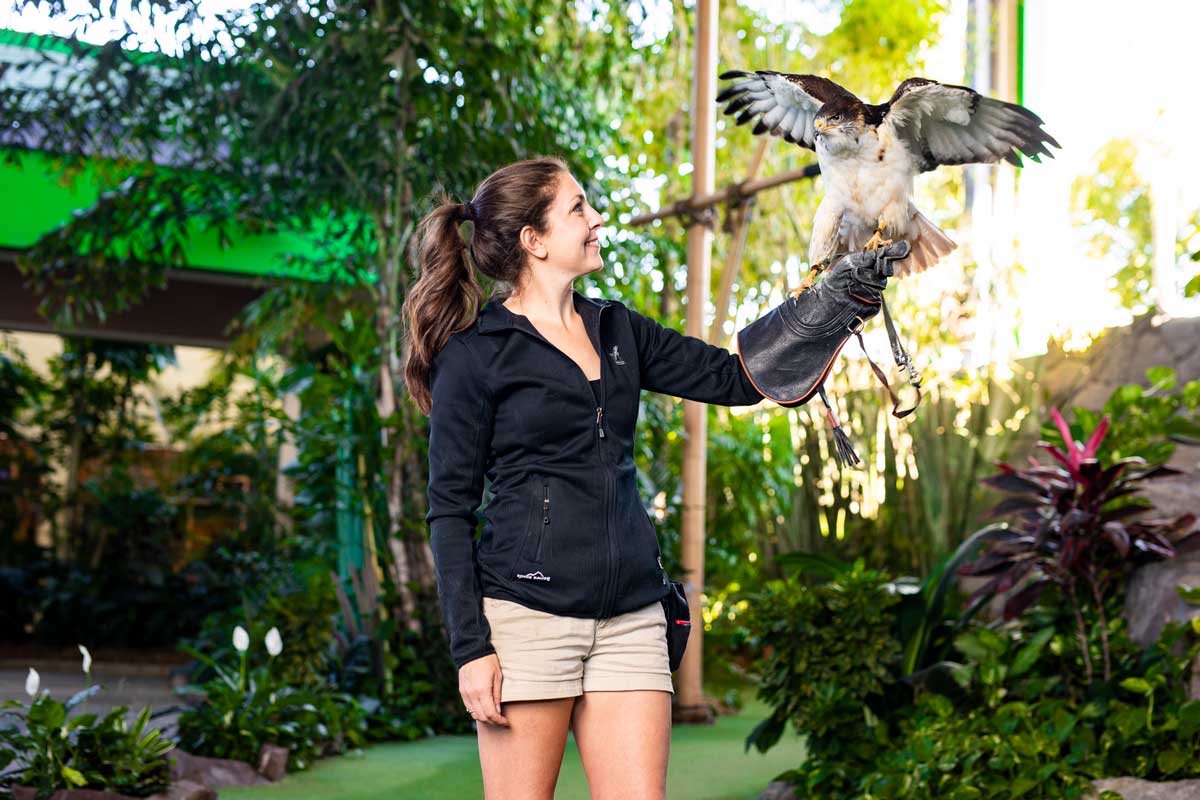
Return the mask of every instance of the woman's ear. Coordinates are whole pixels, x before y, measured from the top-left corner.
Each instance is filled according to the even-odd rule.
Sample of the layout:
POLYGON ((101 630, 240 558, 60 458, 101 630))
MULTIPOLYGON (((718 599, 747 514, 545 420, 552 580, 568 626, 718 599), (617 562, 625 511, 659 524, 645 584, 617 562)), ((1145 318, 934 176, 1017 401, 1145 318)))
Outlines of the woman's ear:
POLYGON ((519 242, 523 249, 531 256, 538 259, 543 259, 547 257, 548 252, 546 246, 541 237, 531 226, 525 225, 519 233, 519 242))

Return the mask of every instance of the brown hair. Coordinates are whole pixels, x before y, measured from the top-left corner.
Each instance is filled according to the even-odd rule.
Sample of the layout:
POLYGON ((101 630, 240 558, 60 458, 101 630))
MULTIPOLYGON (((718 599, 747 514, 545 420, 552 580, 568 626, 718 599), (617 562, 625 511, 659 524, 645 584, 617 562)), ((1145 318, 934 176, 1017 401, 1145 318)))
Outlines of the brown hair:
POLYGON ((524 251, 519 242, 519 233, 527 224, 540 233, 547 229, 546 216, 556 194, 558 177, 569 169, 561 158, 547 157, 516 162, 494 172, 479 185, 467 203, 456 203, 443 196, 438 207, 423 218, 418 227, 418 259, 421 275, 404 300, 403 313, 407 323, 408 354, 404 369, 404 379, 411 396, 423 413, 428 414, 431 406, 429 380, 430 365, 452 334, 474 323, 482 301, 482 290, 475 278, 471 264, 483 274, 514 288, 525 263, 524 251), (473 222, 469 245, 463 238, 458 226, 465 221, 473 222))

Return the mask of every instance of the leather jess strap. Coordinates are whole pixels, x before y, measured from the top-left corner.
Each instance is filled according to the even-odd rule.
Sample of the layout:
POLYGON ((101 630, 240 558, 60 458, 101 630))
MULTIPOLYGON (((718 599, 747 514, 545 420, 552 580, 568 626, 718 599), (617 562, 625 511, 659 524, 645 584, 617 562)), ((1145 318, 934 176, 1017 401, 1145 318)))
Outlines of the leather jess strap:
POLYGON ((893 404, 891 414, 897 418, 904 418, 916 410, 922 400, 921 383, 922 379, 912 362, 911 357, 900 342, 895 326, 886 302, 881 295, 881 303, 885 326, 888 335, 896 365, 907 371, 910 383, 916 391, 916 401, 911 408, 900 411, 900 400, 881 369, 871 358, 865 347, 860 329, 853 332, 858 340, 863 353, 879 381, 883 384, 889 395, 893 404))

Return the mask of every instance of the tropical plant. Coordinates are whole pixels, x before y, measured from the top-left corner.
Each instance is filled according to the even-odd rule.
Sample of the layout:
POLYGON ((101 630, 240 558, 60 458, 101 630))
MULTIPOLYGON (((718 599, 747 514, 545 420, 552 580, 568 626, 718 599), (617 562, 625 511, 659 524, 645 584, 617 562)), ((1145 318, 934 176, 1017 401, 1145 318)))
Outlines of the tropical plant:
POLYGON ((867 765, 888 740, 889 689, 893 686, 902 652, 893 634, 895 604, 900 600, 884 573, 866 569, 860 561, 849 570, 816 587, 804 587, 792 579, 771 581, 750 600, 747 625, 753 633, 751 644, 763 654, 755 666, 759 698, 771 706, 771 713, 746 737, 745 746, 764 752, 777 743, 790 721, 796 732, 806 734, 808 754, 821 767, 805 774, 803 781, 807 791, 848 791, 858 771, 867 765))
POLYGON ((146 343, 111 341, 86 337, 64 337, 61 352, 47 361, 52 388, 37 418, 56 461, 62 466, 63 478, 51 508, 65 512, 53 527, 57 554, 93 565, 102 557, 110 534, 101 528, 94 531, 87 509, 88 491, 80 484, 87 469, 97 472, 131 464, 138 456, 141 444, 152 440, 145 408, 144 391, 158 373, 176 361, 173 347, 146 343))
POLYGON ((270 628, 277 628, 289 647, 276 657, 257 649, 247 654, 250 666, 255 668, 271 662, 275 679, 290 685, 320 685, 326 681, 329 658, 334 647, 338 608, 327 566, 317 559, 286 559, 276 556, 238 555, 228 554, 227 567, 239 571, 238 602, 209 614, 196 634, 181 640, 184 652, 205 654, 208 658, 194 661, 189 672, 189 682, 204 683, 217 676, 210 664, 226 662, 240 657, 227 632, 236 627, 243 627, 255 641, 262 640, 270 628))
MULTIPOLYGON (((955 660, 943 663, 953 689, 942 683, 905 697, 888 688, 895 678, 880 678, 831 640, 824 651, 815 646, 807 625, 831 623, 828 606, 772 594, 773 608, 765 617, 752 611, 751 619, 774 618, 786 613, 791 619, 787 628, 777 628, 781 649, 764 648, 764 688, 774 692, 772 705, 791 709, 815 731, 808 736, 806 762, 775 777, 796 786, 796 794, 817 800, 931 798, 958 799, 1085 798, 1095 778, 1126 775, 1155 780, 1186 778, 1200 773, 1200 702, 1188 697, 1193 661, 1200 650, 1200 624, 1169 623, 1153 645, 1144 649, 1129 639, 1124 619, 1116 617, 1109 628, 1114 668, 1111 681, 1098 680, 1086 694, 1078 692, 1067 672, 1071 661, 1069 611, 1051 604, 1034 606, 1015 621, 970 624, 954 636, 955 660), (791 617, 796 610, 810 617, 791 617)), ((833 579, 821 587, 842 587, 841 606, 854 609, 877 598, 890 605, 896 583, 879 574, 873 586, 855 583, 840 565, 828 565, 833 579)), ((883 627, 850 613, 848 621, 868 623, 849 644, 873 642, 883 627)), ((769 742, 762 735, 774 730, 775 722, 767 719, 746 743, 769 742)), ((811 593, 814 589, 792 586, 793 593, 811 593)), ((866 659, 879 652, 869 643, 866 659)))
MULTIPOLYGON (((92 684, 63 702, 52 697, 48 691, 40 691, 40 675, 31 668, 24 687, 32 702, 27 707, 19 700, 7 700, 0 708, 0 786, 25 785, 35 789, 39 800, 50 797, 56 790, 84 788, 114 792, 129 796, 142 797, 166 790, 169 780, 169 764, 164 757, 175 745, 158 730, 148 727, 151 709, 145 706, 131 724, 127 719, 129 707, 117 705, 102 716, 95 713, 70 714, 79 706, 97 694, 102 687, 92 684)), ((91 655, 80 645, 84 670, 90 681, 91 655)))
POLYGON ((1084 617, 1086 605, 1099 617, 1105 680, 1111 677, 1111 654, 1107 636, 1108 620, 1104 597, 1131 565, 1174 556, 1178 547, 1197 541, 1188 535, 1197 518, 1190 513, 1172 520, 1132 519, 1149 509, 1134 496, 1138 482, 1178 472, 1162 466, 1148 467, 1144 459, 1131 456, 1106 466, 1094 457, 1110 425, 1107 417, 1101 420, 1084 445, 1076 442, 1057 408, 1051 412, 1067 445, 1065 451, 1044 441, 1038 444, 1058 463, 1044 466, 1031 457, 1031 466, 1019 469, 1000 463, 1001 473, 981 482, 1010 495, 991 510, 989 517, 1010 517, 1012 525, 992 525, 976 534, 987 545, 981 557, 959 568, 958 574, 989 577, 975 595, 1011 592, 1004 604, 1004 617, 1013 618, 1030 606, 1052 584, 1062 590, 1072 609, 1088 685, 1092 682, 1093 672, 1084 617))
MULTIPOLYGON (((903 652, 895 677, 915 689, 946 676, 944 660, 950 651, 954 638, 976 615, 990 595, 983 592, 959 612, 952 614, 950 600, 957 592, 958 569, 975 555, 984 541, 985 531, 980 531, 968 538, 953 552, 940 559, 926 578, 898 577, 885 584, 889 593, 898 597, 894 614, 893 633, 903 652)), ((794 552, 777 556, 776 563, 785 569, 794 570, 811 580, 824 581, 840 578, 865 569, 861 558, 850 564, 827 554, 794 552)))
POLYGON ((0 565, 18 565, 26 563, 38 555, 36 528, 45 513, 43 492, 46 477, 50 470, 47 460, 48 453, 44 438, 34 423, 50 391, 48 382, 31 367, 24 355, 9 336, 0 334, 0 565))
MULTIPOLYGON (((1133 456, 1144 458, 1150 464, 1165 464, 1173 455, 1178 444, 1194 446, 1200 443, 1200 378, 1180 384, 1176 370, 1163 364, 1146 369, 1146 385, 1128 384, 1117 387, 1098 411, 1076 406, 1069 428, 1072 439, 1082 440, 1086 438, 1084 431, 1096 430, 1102 417, 1109 417, 1110 427, 1094 456, 1105 463, 1133 456)), ((1065 450, 1067 444, 1057 423, 1053 419, 1044 421, 1041 432, 1042 439, 1065 450)))
POLYGON ((367 725, 365 712, 351 696, 321 685, 299 686, 286 684, 274 674, 273 661, 283 650, 282 636, 277 628, 271 628, 262 639, 270 659, 257 668, 247 668, 250 633, 240 626, 234 629, 231 642, 238 654, 237 671, 185 645, 180 647, 210 668, 217 676, 201 685, 188 685, 176 688, 177 694, 202 697, 201 701, 181 714, 178 723, 180 745, 188 751, 214 757, 235 759, 255 763, 264 744, 274 744, 289 749, 289 767, 297 771, 305 770, 313 760, 364 744, 367 725))

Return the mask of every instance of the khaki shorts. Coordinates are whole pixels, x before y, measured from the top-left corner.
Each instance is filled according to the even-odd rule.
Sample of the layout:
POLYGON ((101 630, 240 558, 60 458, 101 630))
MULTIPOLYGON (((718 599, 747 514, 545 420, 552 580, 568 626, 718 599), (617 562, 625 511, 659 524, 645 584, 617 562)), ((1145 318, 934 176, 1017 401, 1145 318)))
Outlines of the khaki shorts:
POLYGON ((515 602, 486 596, 482 600, 484 614, 491 629, 491 641, 501 666, 501 702, 572 697, 591 691, 660 690, 674 693, 668 658, 665 613, 659 601, 636 610, 601 620, 561 616, 529 608, 515 602))

